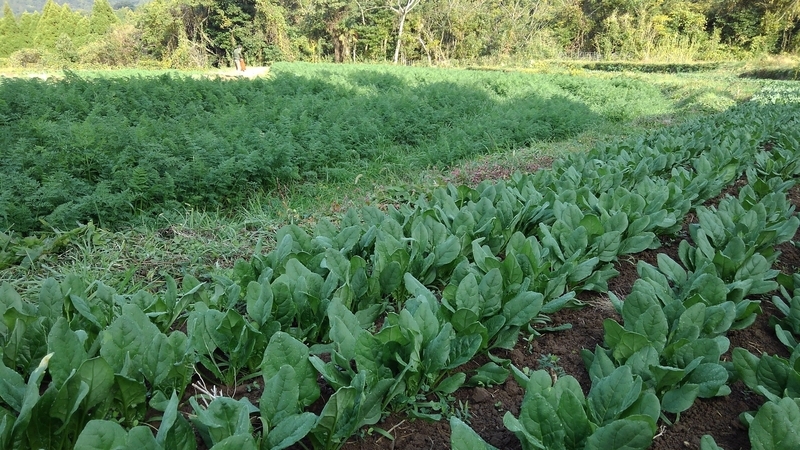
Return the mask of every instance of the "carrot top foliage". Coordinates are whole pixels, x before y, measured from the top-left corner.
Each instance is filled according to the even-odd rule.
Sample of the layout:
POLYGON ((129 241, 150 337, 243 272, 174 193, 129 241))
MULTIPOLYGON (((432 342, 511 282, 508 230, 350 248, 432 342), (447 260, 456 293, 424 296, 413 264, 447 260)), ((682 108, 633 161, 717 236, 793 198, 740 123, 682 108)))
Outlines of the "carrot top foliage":
POLYGON ((252 192, 274 188, 276 184, 318 179, 347 180, 378 162, 411 166, 445 165, 479 153, 527 146, 536 140, 560 140, 604 121, 617 121, 666 110, 666 102, 657 89, 643 82, 618 79, 579 79, 565 75, 540 75, 425 69, 295 64, 276 64, 269 79, 225 81, 168 74, 151 77, 85 77, 69 72, 57 80, 11 79, 0 81, 0 148, 4 148, 0 168, 0 228, 26 233, 49 227, 73 228, 76 223, 93 220, 113 229, 143 214, 152 216, 187 205, 198 208, 223 208, 241 203, 252 192))

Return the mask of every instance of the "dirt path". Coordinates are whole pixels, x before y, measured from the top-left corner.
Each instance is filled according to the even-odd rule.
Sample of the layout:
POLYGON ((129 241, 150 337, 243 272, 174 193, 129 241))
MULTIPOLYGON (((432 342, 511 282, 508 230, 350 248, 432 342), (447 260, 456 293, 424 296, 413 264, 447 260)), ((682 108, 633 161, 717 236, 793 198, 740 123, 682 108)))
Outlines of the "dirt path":
POLYGON ((225 78, 232 77, 238 77, 253 78, 265 76, 269 73, 269 66, 254 66, 252 67, 247 67, 244 72, 239 72, 232 68, 228 69, 219 70, 216 74, 220 76, 225 78))

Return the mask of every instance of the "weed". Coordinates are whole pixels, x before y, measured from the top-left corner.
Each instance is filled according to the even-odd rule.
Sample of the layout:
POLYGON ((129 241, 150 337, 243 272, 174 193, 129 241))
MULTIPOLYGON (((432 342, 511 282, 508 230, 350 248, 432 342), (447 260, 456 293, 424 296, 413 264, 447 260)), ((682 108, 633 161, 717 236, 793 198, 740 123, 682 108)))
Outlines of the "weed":
POLYGON ((566 373, 562 367, 558 364, 560 359, 559 356, 548 353, 549 354, 542 354, 537 360, 537 365, 540 370, 545 370, 550 374, 554 381, 561 377, 565 376, 566 373))

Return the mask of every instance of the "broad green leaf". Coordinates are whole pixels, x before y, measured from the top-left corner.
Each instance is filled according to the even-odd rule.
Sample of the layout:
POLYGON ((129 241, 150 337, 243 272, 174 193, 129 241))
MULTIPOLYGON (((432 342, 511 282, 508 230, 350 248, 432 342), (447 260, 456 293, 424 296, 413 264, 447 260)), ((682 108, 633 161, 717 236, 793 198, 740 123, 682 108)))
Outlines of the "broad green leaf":
POLYGON ((658 253, 657 259, 659 270, 677 285, 682 285, 686 283, 687 277, 686 270, 664 253, 658 253))
POLYGON ((156 441, 151 428, 147 426, 137 426, 128 431, 127 441, 124 450, 161 450, 161 448, 156 441))
POLYGON ((705 319, 705 315, 706 305, 702 303, 698 303, 688 308, 681 315, 675 328, 673 331, 672 341, 676 341, 680 339, 684 339, 693 340, 698 338, 705 319))
POLYGON ((619 366, 609 376, 601 379, 594 383, 587 397, 587 404, 595 422, 599 425, 604 425, 617 419, 621 413, 630 407, 639 397, 642 386, 641 378, 633 376, 629 367, 625 366, 619 366))
POLYGON ((457 236, 453 235, 449 235, 445 240, 435 244, 434 250, 435 260, 434 264, 437 268, 451 263, 458 257, 461 251, 461 245, 457 236))
POLYGON ((252 281, 247 285, 246 302, 246 309, 248 314, 259 326, 263 326, 272 316, 273 299, 274 299, 271 285, 266 279, 260 283, 252 281))
POLYGON ((47 278, 42 282, 37 305, 39 315, 50 319, 50 324, 55 323, 58 318, 62 316, 63 310, 64 296, 58 283, 54 278, 47 278))
MULTIPOLYGON (((726 369, 719 364, 709 363, 702 363, 693 370, 687 379, 688 383, 698 384, 699 388, 698 396, 702 398, 709 398, 715 396, 720 395, 720 391, 725 385, 728 379, 728 374, 726 369)), ((729 391, 722 390, 722 393, 727 394, 729 391)))
POLYGON ((114 450, 118 448, 124 448, 127 440, 127 434, 123 428, 116 422, 105 420, 90 420, 81 432, 75 444, 75 449, 96 450, 114 450))
POLYGON ((83 401, 89 393, 89 386, 85 383, 77 372, 73 372, 73 376, 69 377, 60 388, 53 402, 50 406, 49 416, 60 420, 63 424, 68 425, 73 415, 78 409, 83 401))
POLYGON ((699 294, 707 305, 716 305, 725 301, 728 294, 728 289, 723 280, 717 276, 709 273, 704 273, 697 277, 693 282, 690 288, 690 290, 699 294))
POLYGON ((542 308, 543 302, 543 295, 537 292, 526 291, 519 294, 503 305, 502 313, 506 320, 506 324, 510 326, 524 326, 534 319, 538 315, 542 308))
POLYGON ((506 380, 509 374, 509 370, 492 361, 491 361, 476 369, 476 374, 470 378, 469 385, 474 386, 479 385, 490 386, 503 384, 506 380))
POLYGON ((296 378, 294 369, 288 365, 283 365, 273 377, 264 380, 264 389, 259 403, 261 415, 267 422, 271 426, 283 420, 284 418, 299 412, 299 386, 296 378))
POLYGON ((409 300, 406 304, 406 308, 409 309, 413 303, 416 309, 412 313, 414 319, 419 326, 423 342, 428 342, 438 334, 440 327, 440 323, 436 315, 431 309, 430 304, 424 296, 420 296, 415 299, 409 300))
POLYGON ((21 409, 26 390, 26 384, 23 378, 15 371, 5 366, 0 358, 0 398, 16 412, 19 412, 21 409))
POLYGON ((668 387, 676 386, 686 375, 686 371, 683 369, 675 367, 659 365, 654 365, 650 367, 655 383, 655 390, 659 392, 668 387))
POLYGON ((766 402, 758 411, 750 425, 749 436, 753 450, 779 450, 800 448, 800 409, 794 399, 788 398, 783 398, 778 402, 766 402))
POLYGON ((791 372, 793 371, 784 359, 776 356, 766 354, 762 356, 756 371, 759 386, 762 386, 775 395, 782 396, 786 387, 791 372))
POLYGON ((634 416, 649 417, 652 421, 653 428, 661 415, 660 401, 654 392, 648 389, 647 391, 643 392, 637 401, 623 413, 623 417, 630 417, 634 416))
POLYGON ((479 318, 478 314, 469 309, 464 308, 460 308, 451 316, 450 322, 455 330, 460 333, 467 329, 473 324, 478 322, 479 318))
POLYGON ((296 415, 288 416, 279 422, 270 430, 266 438, 267 442, 267 449, 272 450, 280 450, 289 447, 304 438, 316 424, 317 416, 310 412, 306 412, 296 415))
POLYGON ((658 364, 659 360, 659 352, 652 346, 648 345, 636 351, 625 361, 624 365, 629 366, 634 374, 642 377, 649 384, 652 374, 650 367, 658 364))
POLYGON ((584 349, 581 353, 582 358, 587 366, 591 380, 593 384, 601 379, 610 375, 617 367, 607 354, 605 349, 598 345, 597 345, 594 353, 584 349))
POLYGON ((470 273, 464 278, 460 282, 457 289, 455 299, 456 309, 465 308, 475 313, 476 317, 480 317, 483 300, 479 291, 477 279, 473 273, 470 273))
POLYGON ((200 433, 204 438, 209 446, 217 444, 232 436, 239 435, 252 435, 252 428, 249 416, 253 407, 246 398, 237 401, 229 397, 217 397, 205 408, 201 407, 194 398, 190 399, 195 415, 190 417, 200 433))
POLYGON ((448 377, 437 384, 433 390, 438 393, 443 395, 447 395, 451 394, 464 385, 464 382, 466 378, 466 374, 463 372, 459 372, 448 377))
POLYGON ((485 272, 488 272, 488 268, 486 265, 486 259, 494 258, 494 257, 488 247, 479 245, 482 238, 476 239, 472 242, 473 259, 478 267, 485 272))
POLYGON ((482 341, 482 337, 476 333, 464 336, 458 336, 451 342, 450 349, 450 355, 448 364, 446 369, 453 369, 469 361, 474 357, 481 345, 482 341))
POLYGON ((347 359, 354 359, 355 355, 355 342, 358 335, 364 331, 355 315, 341 303, 340 299, 334 299, 328 306, 327 313, 331 327, 329 335, 331 340, 338 351, 347 359))
POLYGON ((565 449, 564 443, 565 433, 564 426, 560 418, 551 404, 540 393, 534 393, 531 395, 526 394, 525 400, 520 411, 520 419, 534 436, 540 438, 545 447, 549 450, 556 450, 565 449))
POLYGON ((607 345, 612 351, 612 356, 618 361, 623 362, 632 355, 643 348, 651 345, 650 340, 642 334, 626 330, 613 319, 605 319, 603 325, 605 332, 604 338, 607 345))
POLYGON ((321 442, 339 442, 349 437, 349 425, 353 420, 354 408, 357 408, 356 401, 358 394, 357 389, 351 386, 338 389, 328 400, 320 413, 319 418, 313 429, 311 430, 312 438, 321 442))
POLYGON ((525 385, 525 389, 526 395, 529 394, 537 393, 541 395, 546 395, 551 389, 553 385, 553 380, 550 374, 545 370, 541 369, 530 373, 528 381, 525 385))
POLYGON ((496 450, 496 448, 486 443, 475 431, 462 421, 453 415, 450 419, 451 435, 451 450, 496 450))
POLYGON ((151 341, 144 356, 142 371, 148 381, 156 385, 160 385, 169 375, 171 370, 175 364, 181 362, 175 358, 178 356, 170 344, 169 338, 161 333, 157 333, 151 341))
POLYGON ((590 235, 599 236, 605 233, 605 230, 601 221, 599 217, 595 216, 596 215, 586 214, 576 225, 584 227, 590 235))
POLYGON ((122 413, 127 417, 134 417, 143 416, 146 411, 148 390, 143 381, 135 380, 115 373, 114 378, 115 387, 112 391, 116 392, 115 400, 121 404, 122 413))
POLYGON ((709 435, 703 435, 700 442, 700 450, 725 450, 717 445, 713 437, 709 435))
POLYGON ((570 449, 581 448, 586 439, 592 432, 592 428, 584 408, 585 399, 576 395, 573 391, 567 390, 561 394, 556 412, 563 425, 565 436, 564 436, 566 447, 570 449))
POLYGON ((503 423, 508 430, 514 433, 523 444, 523 448, 528 449, 548 450, 542 442, 540 438, 536 436, 529 430, 523 424, 520 420, 514 417, 508 410, 503 417, 503 423))
POLYGON ((431 340, 424 349, 423 354, 423 363, 429 373, 436 373, 447 366, 447 362, 450 357, 451 351, 451 344, 455 338, 455 333, 450 323, 445 323, 435 338, 431 340))
POLYGON ((633 254, 641 252, 649 248, 656 238, 655 234, 651 232, 646 232, 642 234, 624 239, 620 245, 619 250, 619 255, 633 254))
POLYGON ((519 284, 522 283, 524 277, 524 273, 514 253, 507 253, 500 268, 503 280, 509 285, 519 284))
POLYGON ((343 252, 349 252, 360 240, 363 232, 360 224, 349 226, 344 226, 334 239, 336 248, 340 249, 343 252))
POLYGON ((577 283, 585 280, 591 276, 597 273, 596 268, 599 261, 599 257, 594 257, 576 264, 568 274, 568 280, 572 283, 577 283))
POLYGON ((320 395, 319 386, 316 379, 317 373, 310 361, 308 348, 301 342, 286 333, 279 331, 272 336, 265 351, 261 367, 264 378, 268 379, 277 374, 282 366, 288 364, 294 368, 299 386, 300 402, 304 407, 312 404, 320 395))
POLYGON ((163 447, 165 447, 171 433, 172 433, 180 415, 178 411, 179 398, 175 392, 173 392, 165 408, 156 438, 157 443, 163 447))
POLYGON ((143 348, 144 340, 142 339, 140 327, 132 320, 126 316, 123 315, 116 318, 112 324, 102 332, 102 344, 100 350, 100 354, 112 367, 116 373, 121 373, 127 360, 136 358, 136 362, 137 369, 141 364, 141 359, 144 354, 143 348))
POLYGON ((78 295, 70 294, 68 297, 72 305, 78 313, 99 329, 103 329, 105 324, 101 324, 100 320, 91 310, 88 304, 85 299, 78 295))
POLYGON ((351 266, 350 261, 343 255, 341 250, 330 248, 325 250, 325 257, 322 261, 321 267, 329 269, 328 270, 335 275, 342 281, 348 280, 351 266))
POLYGON ((706 309, 706 315, 702 330, 705 335, 710 336, 715 336, 725 333, 731 328, 736 316, 736 309, 734 303, 726 300, 724 303, 710 306, 706 309))
POLYGON ((503 284, 503 277, 499 268, 494 268, 488 272, 483 276, 479 285, 480 294, 483 300, 481 315, 483 317, 492 317, 502 308, 503 284))
POLYGON ((585 450, 607 450, 611 449, 620 450, 644 450, 650 447, 653 440, 654 434, 650 426, 645 422, 640 420, 620 419, 609 423, 599 428, 587 439, 585 450))
POLYGON ((252 434, 238 434, 226 438, 223 440, 215 444, 210 450, 258 450, 258 448, 252 434))
POLYGON ((402 285, 404 272, 399 262, 395 261, 391 261, 380 273, 379 276, 381 291, 385 296, 391 293, 400 286, 402 285))
POLYGON ((687 383, 679 387, 674 388, 666 392, 661 399, 661 407, 664 411, 677 414, 686 410, 693 404, 699 393, 700 389, 699 385, 687 383))

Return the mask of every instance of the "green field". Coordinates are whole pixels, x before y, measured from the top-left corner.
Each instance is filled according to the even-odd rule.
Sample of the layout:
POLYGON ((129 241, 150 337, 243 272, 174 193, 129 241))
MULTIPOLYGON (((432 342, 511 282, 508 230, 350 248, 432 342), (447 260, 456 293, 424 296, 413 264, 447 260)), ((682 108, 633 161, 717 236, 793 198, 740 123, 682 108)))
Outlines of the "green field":
POLYGON ((53 227, 64 231, 91 220, 102 227, 116 229, 142 217, 155 217, 188 207, 201 210, 234 209, 258 193, 283 185, 321 181, 352 181, 358 176, 405 167, 424 169, 434 166, 447 167, 464 158, 529 147, 534 142, 563 141, 585 130, 675 111, 659 89, 643 81, 622 77, 588 78, 557 74, 549 75, 357 66, 275 65, 268 79, 223 81, 170 74, 106 78, 69 73, 52 81, 9 79, 0 83, 1 120, 5 128, 0 144, 5 149, 0 186, 0 228, 25 234, 53 227))
MULTIPOLYGON (((757 296, 777 289, 774 246, 792 239, 800 222, 785 200, 799 173, 800 94, 792 84, 744 79, 723 71, 671 75, 596 72, 571 68, 544 73, 280 64, 263 80, 225 80, 168 74, 109 77, 71 73, 50 80, 2 79, 0 90, 3 159, 0 172, 0 381, 0 447, 193 449, 198 435, 206 448, 279 449, 301 442, 304 448, 338 449, 362 428, 394 412, 413 418, 450 418, 457 450, 483 445, 453 410, 442 412, 451 394, 462 387, 497 384, 512 376, 531 393, 552 402, 571 391, 558 419, 579 421, 572 448, 607 448, 614 439, 629 439, 633 448, 648 448, 661 413, 680 414, 696 399, 729 393, 727 371, 720 359, 728 331, 746 328, 759 312, 757 296), (494 350, 514 348, 521 333, 532 336, 561 308, 581 306, 580 292, 606 293, 618 261, 685 235, 680 226, 691 213, 699 217, 677 259, 642 268, 634 301, 617 304, 625 323, 605 326, 605 346, 585 355, 594 393, 584 394, 572 384, 544 385, 545 373, 517 372, 495 356, 477 369, 464 366, 494 350), (736 180, 744 180, 740 197, 704 207, 736 180), (253 390, 246 398, 229 393, 253 390)), ((542 437, 540 421, 557 428, 552 411, 525 404, 527 418, 506 417, 504 424, 532 449, 542 437)), ((739 352, 739 369, 753 386, 766 385, 774 405, 753 427, 794 411, 770 383, 746 371, 759 363, 739 352)), ((787 343, 799 329, 791 274, 784 274, 787 343)), ((770 359, 771 370, 797 370, 770 359)))

